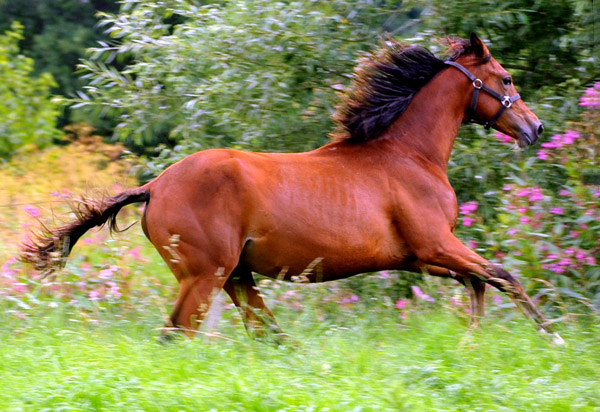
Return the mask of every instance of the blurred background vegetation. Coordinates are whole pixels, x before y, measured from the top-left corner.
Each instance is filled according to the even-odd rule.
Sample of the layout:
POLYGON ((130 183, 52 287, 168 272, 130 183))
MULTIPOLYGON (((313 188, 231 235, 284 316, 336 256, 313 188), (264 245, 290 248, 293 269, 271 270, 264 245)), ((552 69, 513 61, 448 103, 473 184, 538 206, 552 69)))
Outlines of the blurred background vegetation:
MULTIPOLYGON (((466 37, 473 30, 486 40, 494 56, 511 71, 520 94, 547 127, 541 146, 521 152, 502 142, 503 136, 470 126, 462 127, 448 171, 461 203, 473 205, 462 214, 459 236, 486 257, 525 277, 526 286, 542 301, 556 302, 565 296, 586 307, 600 308, 600 272, 596 263, 600 257, 600 188, 598 137, 600 81, 598 3, 588 0, 510 0, 481 2, 429 0, 234 1, 166 0, 162 1, 26 0, 0 0, 0 156, 4 163, 45 146, 61 146, 88 135, 91 126, 105 142, 120 142, 137 160, 137 179, 144 183, 170 164, 195 151, 220 146, 257 151, 304 151, 326 143, 333 124, 330 117, 360 55, 373 50, 388 33, 406 43, 423 45, 441 55, 446 47, 441 39, 444 35, 466 37), (529 195, 514 195, 529 190, 529 195)), ((411 293, 414 276, 391 287, 389 277, 377 280, 351 279, 347 285, 361 296, 370 296, 383 285, 394 291, 393 300, 411 293)))

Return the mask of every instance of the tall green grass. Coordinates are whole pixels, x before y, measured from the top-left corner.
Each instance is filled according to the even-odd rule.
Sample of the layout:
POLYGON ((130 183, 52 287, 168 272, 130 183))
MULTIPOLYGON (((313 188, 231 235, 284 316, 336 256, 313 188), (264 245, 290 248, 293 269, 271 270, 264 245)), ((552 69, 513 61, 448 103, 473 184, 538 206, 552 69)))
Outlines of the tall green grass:
POLYGON ((556 347, 536 333, 527 321, 489 322, 480 330, 468 336, 463 321, 436 308, 412 315, 400 324, 394 312, 357 311, 342 321, 344 326, 323 322, 294 321, 297 313, 281 310, 278 314, 284 327, 300 344, 280 347, 267 346, 249 339, 240 325, 222 321, 220 338, 200 337, 192 341, 183 339, 167 346, 157 343, 154 316, 137 319, 113 318, 114 314, 101 314, 96 324, 69 321, 70 313, 59 308, 35 319, 16 320, 3 318, 0 335, 0 355, 1 409, 5 411, 188 411, 360 411, 594 411, 600 409, 600 326, 597 321, 571 326, 562 330, 568 346, 556 347))

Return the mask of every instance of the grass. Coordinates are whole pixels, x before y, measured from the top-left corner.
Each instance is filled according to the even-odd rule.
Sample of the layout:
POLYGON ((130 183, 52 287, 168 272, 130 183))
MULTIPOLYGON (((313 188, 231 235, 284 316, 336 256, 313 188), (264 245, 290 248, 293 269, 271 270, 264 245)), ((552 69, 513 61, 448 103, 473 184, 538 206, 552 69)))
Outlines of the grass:
POLYGON ((569 345, 565 347, 555 347, 536 333, 527 321, 511 321, 505 324, 490 323, 468 338, 463 321, 436 308, 412 315, 400 326, 393 313, 357 313, 344 321, 345 327, 324 323, 294 323, 291 312, 279 314, 285 321, 283 326, 300 342, 299 346, 272 347, 250 340, 241 327, 224 322, 221 333, 231 338, 183 340, 167 345, 159 345, 150 318, 134 320, 109 319, 110 315, 101 315, 97 325, 68 322, 69 314, 59 309, 16 325, 14 320, 2 323, 0 362, 1 402, 4 411, 101 411, 177 411, 181 410, 250 411, 354 411, 422 411, 426 410, 447 411, 591 411, 600 410, 600 326, 596 323, 569 327, 561 331, 569 345))

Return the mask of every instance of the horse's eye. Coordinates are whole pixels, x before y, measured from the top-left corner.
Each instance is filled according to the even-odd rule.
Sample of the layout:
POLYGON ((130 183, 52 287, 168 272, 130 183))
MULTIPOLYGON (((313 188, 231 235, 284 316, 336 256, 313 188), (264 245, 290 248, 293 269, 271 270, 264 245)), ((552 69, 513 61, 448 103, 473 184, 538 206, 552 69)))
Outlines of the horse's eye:
POLYGON ((508 86, 512 84, 512 79, 511 77, 507 77, 503 79, 503 81, 504 85, 508 86))

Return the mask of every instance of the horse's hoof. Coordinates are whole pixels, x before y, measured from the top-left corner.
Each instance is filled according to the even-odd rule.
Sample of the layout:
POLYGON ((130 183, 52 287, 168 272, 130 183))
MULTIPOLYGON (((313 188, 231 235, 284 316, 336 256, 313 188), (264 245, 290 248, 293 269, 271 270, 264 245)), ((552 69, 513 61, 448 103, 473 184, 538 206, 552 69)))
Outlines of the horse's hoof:
POLYGON ((173 334, 166 333, 162 333, 158 338, 158 342, 162 345, 165 345, 174 343, 176 338, 173 334))
POLYGON ((553 337, 552 342, 556 345, 561 345, 561 346, 566 344, 565 340, 557 333, 553 333, 553 337))

